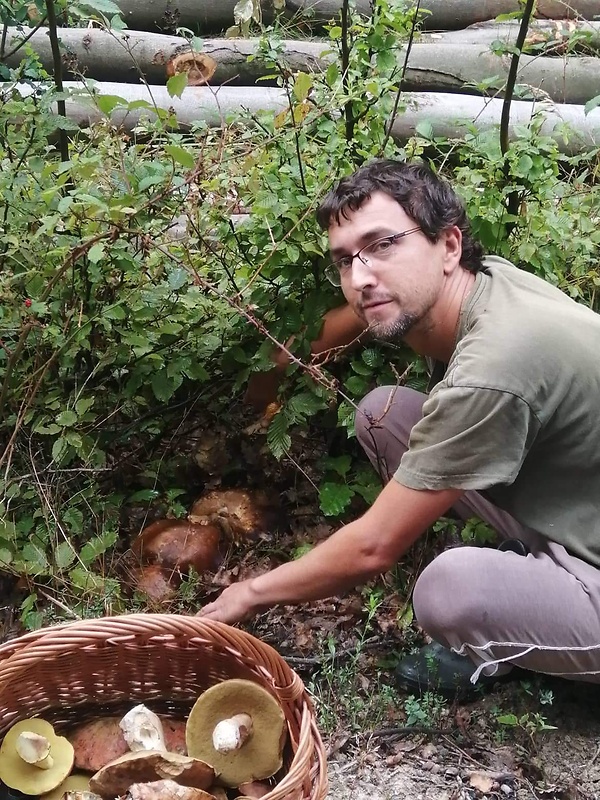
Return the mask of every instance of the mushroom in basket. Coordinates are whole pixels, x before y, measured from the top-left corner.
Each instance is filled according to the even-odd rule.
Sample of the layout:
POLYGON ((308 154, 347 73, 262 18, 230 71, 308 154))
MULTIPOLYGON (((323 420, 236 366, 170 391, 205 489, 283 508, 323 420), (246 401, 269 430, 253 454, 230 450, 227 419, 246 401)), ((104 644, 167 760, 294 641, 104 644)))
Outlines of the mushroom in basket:
POLYGON ((41 719, 34 718, 18 722, 8 730, 0 748, 0 780, 9 787, 28 795, 39 795, 49 792, 59 786, 72 771, 74 760, 74 749, 67 739, 56 735, 51 724, 41 719))
POLYGON ((279 703, 268 691, 252 681, 240 679, 230 679, 210 687, 198 699, 191 710, 186 727, 186 742, 189 755, 212 764, 217 774, 219 783, 229 787, 238 787, 243 784, 268 778, 274 775, 282 766, 282 754, 286 736, 286 724, 284 714, 279 703))

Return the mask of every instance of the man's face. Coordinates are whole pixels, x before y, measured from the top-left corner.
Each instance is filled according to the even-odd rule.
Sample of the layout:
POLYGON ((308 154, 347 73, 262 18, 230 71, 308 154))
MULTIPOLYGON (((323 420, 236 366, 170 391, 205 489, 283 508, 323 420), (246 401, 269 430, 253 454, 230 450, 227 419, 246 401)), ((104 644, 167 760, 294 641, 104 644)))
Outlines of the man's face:
MULTIPOLYGON (((351 267, 341 273, 343 295, 360 318, 364 319, 373 335, 381 339, 391 340, 402 338, 421 323, 426 326, 429 312, 440 297, 447 273, 458 266, 460 258, 460 246, 456 254, 456 229, 451 229, 451 233, 441 233, 438 242, 432 244, 420 230, 398 240, 391 251, 393 255, 385 260, 372 259, 369 267, 358 258, 354 259, 351 267), (448 237, 455 239, 449 245, 448 237)), ((380 238, 403 232, 416 227, 415 221, 409 217, 394 199, 382 192, 375 192, 356 212, 348 212, 348 219, 342 216, 339 223, 333 222, 328 231, 331 256, 333 260, 350 255, 380 238)))

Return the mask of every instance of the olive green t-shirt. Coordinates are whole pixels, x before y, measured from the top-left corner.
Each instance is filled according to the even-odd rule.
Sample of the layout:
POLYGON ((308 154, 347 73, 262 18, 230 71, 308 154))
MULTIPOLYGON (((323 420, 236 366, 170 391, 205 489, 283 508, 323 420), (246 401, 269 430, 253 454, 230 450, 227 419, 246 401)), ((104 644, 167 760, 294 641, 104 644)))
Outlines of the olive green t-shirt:
POLYGON ((445 489, 486 490, 486 496, 521 522, 564 546, 574 554, 600 567, 600 317, 543 280, 497 257, 487 257, 461 312, 456 347, 442 379, 433 387, 423 407, 423 417, 412 430, 408 448, 395 475, 397 482, 414 489, 445 489))

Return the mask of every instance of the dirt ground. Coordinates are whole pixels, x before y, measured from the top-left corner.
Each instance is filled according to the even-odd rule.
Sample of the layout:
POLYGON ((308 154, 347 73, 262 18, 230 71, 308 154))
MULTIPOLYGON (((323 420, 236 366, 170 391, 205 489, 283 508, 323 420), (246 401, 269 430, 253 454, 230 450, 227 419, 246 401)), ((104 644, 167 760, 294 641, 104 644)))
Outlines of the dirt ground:
MULTIPOLYGON (((548 723, 556 726, 556 730, 539 733, 520 744, 512 734, 505 743, 489 741, 483 731, 465 729, 458 738, 454 733, 395 739, 391 736, 385 741, 373 739, 334 755, 329 761, 330 800, 471 800, 484 797, 523 800, 598 800, 600 792, 600 687, 555 683, 553 687, 555 701, 545 715, 548 723)), ((493 695, 476 704, 464 707, 461 711, 484 720, 497 700, 493 695)))

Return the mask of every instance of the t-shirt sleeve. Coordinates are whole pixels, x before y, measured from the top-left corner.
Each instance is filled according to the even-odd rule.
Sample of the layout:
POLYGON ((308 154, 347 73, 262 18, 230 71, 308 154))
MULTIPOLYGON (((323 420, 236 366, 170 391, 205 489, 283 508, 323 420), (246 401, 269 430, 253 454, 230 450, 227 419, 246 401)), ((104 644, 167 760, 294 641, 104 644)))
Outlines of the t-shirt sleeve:
POLYGON ((540 427, 538 419, 529 406, 522 398, 508 392, 489 388, 437 386, 423 406, 423 417, 412 429, 408 448, 394 476, 398 482, 410 488, 437 490, 451 488, 482 490, 498 484, 509 485, 514 481, 540 427))

